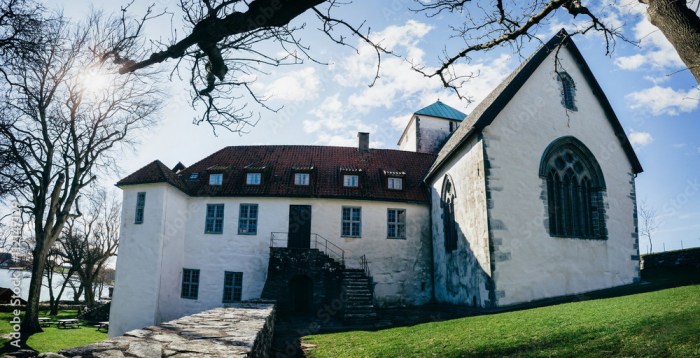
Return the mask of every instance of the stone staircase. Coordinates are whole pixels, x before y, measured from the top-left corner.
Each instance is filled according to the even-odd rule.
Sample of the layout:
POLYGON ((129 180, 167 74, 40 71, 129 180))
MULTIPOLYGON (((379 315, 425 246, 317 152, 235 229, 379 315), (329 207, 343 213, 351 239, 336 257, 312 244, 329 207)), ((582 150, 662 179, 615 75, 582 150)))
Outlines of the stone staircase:
POLYGON ((342 274, 342 297, 344 305, 342 316, 343 322, 351 324, 364 324, 374 322, 377 316, 373 301, 373 289, 371 279, 363 269, 352 269, 346 268, 342 274))

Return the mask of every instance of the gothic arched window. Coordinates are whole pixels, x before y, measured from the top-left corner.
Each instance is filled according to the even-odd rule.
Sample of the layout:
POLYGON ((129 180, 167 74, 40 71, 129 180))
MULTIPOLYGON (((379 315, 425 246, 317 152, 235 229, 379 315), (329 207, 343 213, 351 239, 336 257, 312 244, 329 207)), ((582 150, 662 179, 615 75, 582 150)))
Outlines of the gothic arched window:
POLYGON ((573 80, 568 73, 564 72, 557 72, 557 78, 560 83, 561 81, 562 89, 561 87, 562 105, 567 109, 573 111, 578 111, 575 102, 575 84, 573 80))
POLYGON ((446 252, 450 252, 456 249, 458 238, 454 210, 454 204, 455 196, 454 185, 450 177, 446 174, 443 183, 441 198, 441 205, 443 212, 443 221, 444 243, 446 252))
POLYGON ((605 239, 606 235, 603 196, 605 184, 602 172, 594 156, 583 143, 573 137, 562 137, 551 143, 545 151, 541 161, 539 174, 546 182, 549 229, 550 236, 596 239, 605 239))

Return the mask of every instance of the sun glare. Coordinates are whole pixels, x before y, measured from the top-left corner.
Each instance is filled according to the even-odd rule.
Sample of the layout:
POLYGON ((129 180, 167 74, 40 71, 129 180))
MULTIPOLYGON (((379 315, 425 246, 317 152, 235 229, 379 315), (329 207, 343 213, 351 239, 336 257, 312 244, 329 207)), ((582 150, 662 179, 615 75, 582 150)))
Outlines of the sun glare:
POLYGON ((94 94, 98 94, 106 88, 108 84, 108 80, 107 75, 103 72, 95 69, 91 69, 82 73, 80 77, 80 83, 84 90, 88 93, 94 94))

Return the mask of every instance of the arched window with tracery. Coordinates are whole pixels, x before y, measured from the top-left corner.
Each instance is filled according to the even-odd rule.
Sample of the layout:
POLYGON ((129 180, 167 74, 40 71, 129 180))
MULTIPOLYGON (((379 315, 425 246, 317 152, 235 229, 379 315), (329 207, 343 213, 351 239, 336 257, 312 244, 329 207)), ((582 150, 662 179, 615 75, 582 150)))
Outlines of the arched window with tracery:
POLYGON ((575 100, 575 84, 573 80, 569 74, 565 72, 557 72, 557 79, 561 84, 561 93, 562 99, 561 104, 567 109, 573 111, 577 111, 575 100))
POLYGON ((450 177, 446 175, 443 182, 441 198, 441 205, 443 212, 443 221, 444 243, 446 252, 451 252, 457 248, 458 234, 455 219, 454 202, 456 197, 453 182, 450 177))
POLYGON ((544 153, 541 161, 539 174, 546 182, 549 229, 550 236, 596 239, 605 239, 606 235, 603 196, 605 189, 605 184, 601 169, 592 153, 584 144, 574 137, 567 136, 557 139, 548 146, 544 153))

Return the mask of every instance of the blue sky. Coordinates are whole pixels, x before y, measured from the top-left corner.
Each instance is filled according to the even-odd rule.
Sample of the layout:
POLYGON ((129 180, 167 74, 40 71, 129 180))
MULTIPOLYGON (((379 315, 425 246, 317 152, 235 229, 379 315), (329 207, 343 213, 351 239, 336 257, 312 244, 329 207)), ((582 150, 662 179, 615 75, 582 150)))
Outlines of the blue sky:
MULTIPOLYGON (((455 94, 441 87, 437 80, 425 78, 410 69, 410 64, 402 58, 388 57, 383 60, 379 81, 370 89, 377 59, 366 46, 349 39, 359 50, 359 54, 334 44, 316 30, 319 24, 310 16, 304 16, 293 23, 307 22, 307 29, 300 35, 316 57, 330 65, 321 65, 309 62, 298 66, 268 69, 269 75, 259 77, 254 87, 260 93, 272 96, 270 103, 285 107, 277 113, 261 110, 261 119, 255 127, 245 128, 245 134, 220 131, 216 137, 208 125, 195 126, 190 123, 196 114, 190 107, 185 85, 179 82, 167 83, 168 95, 159 126, 140 135, 140 143, 133 150, 125 152, 120 163, 123 174, 128 174, 157 158, 172 167, 179 161, 189 165, 224 146, 258 144, 310 144, 355 146, 357 131, 370 131, 372 147, 394 149, 404 126, 413 112, 438 99, 467 113, 523 59, 508 48, 473 55, 471 63, 459 63, 454 70, 462 74, 479 74, 462 91, 474 102, 460 101, 455 94)), ((645 171, 637 179, 637 196, 658 212, 660 226, 654 237, 654 251, 700 245, 700 122, 700 93, 695 82, 663 35, 645 19, 643 6, 635 0, 617 1, 589 1, 593 8, 605 7, 605 22, 622 27, 628 38, 641 41, 638 47, 619 41, 611 56, 606 56, 602 38, 596 33, 574 39, 604 90, 636 149, 645 171)), ((442 50, 455 51, 456 39, 448 40, 451 34, 448 27, 455 19, 443 16, 430 18, 407 10, 414 3, 409 0, 368 1, 364 0, 345 6, 343 16, 352 23, 367 21, 377 39, 403 57, 427 66, 435 66, 442 50)), ((102 1, 62 0, 50 2, 50 7, 63 8, 66 14, 76 19, 85 18, 91 6, 109 13, 119 11, 120 1, 102 1)), ((545 41, 561 28, 573 29, 568 17, 562 15, 541 28, 540 35, 545 41)), ((170 18, 162 18, 147 26, 147 34, 153 38, 167 38, 170 33, 170 18)), ((539 44, 533 40, 521 54, 527 57, 539 44)), ((168 0, 155 1, 157 7, 169 6, 177 14, 168 0)), ((641 251, 646 252, 648 246, 645 239, 640 239, 641 251)), ((104 178, 105 185, 111 186, 117 178, 104 178)), ((137 15, 144 7, 137 3, 132 10, 137 15)))

